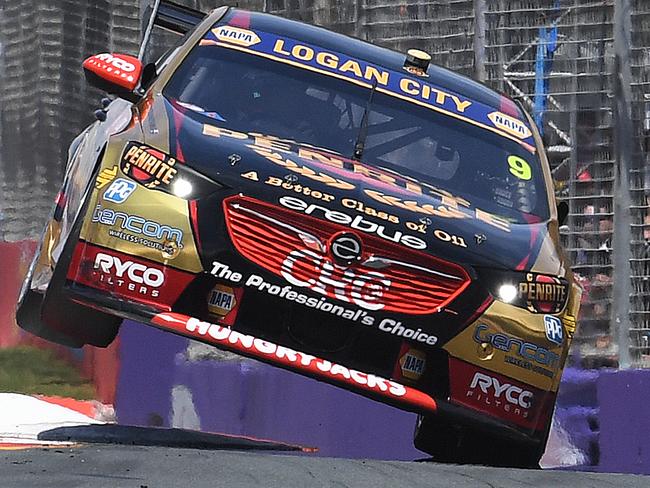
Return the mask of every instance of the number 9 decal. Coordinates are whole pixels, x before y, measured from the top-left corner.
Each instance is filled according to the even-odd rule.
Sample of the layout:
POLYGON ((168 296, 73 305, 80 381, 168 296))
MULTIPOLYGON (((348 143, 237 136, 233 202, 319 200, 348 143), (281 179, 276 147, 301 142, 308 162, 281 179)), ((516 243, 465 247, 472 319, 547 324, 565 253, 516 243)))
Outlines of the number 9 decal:
POLYGON ((532 171, 530 166, 527 161, 518 156, 514 155, 510 155, 507 159, 510 173, 520 179, 525 180, 530 180, 532 176, 532 171))

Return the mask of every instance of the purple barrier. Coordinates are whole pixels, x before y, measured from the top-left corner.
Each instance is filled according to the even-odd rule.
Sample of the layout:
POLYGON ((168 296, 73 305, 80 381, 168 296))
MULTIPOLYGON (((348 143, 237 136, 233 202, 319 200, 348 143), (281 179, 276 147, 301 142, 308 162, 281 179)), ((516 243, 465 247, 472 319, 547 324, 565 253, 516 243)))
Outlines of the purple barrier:
POLYGON ((208 361, 176 363, 175 384, 185 386, 191 393, 202 430, 246 435, 319 448, 319 455, 337 457, 410 460, 425 456, 412 446, 412 437, 416 416, 370 400, 326 384, 250 360, 220 362, 208 361))
MULTIPOLYGON (((121 330, 121 362, 116 404, 117 419, 124 424, 172 426, 251 436, 316 447, 322 456, 407 460, 426 456, 411 446, 415 416, 334 387, 250 360, 187 360, 189 340, 126 320, 121 330)), ((568 369, 563 377, 556 413, 556 423, 566 431, 573 446, 587 456, 587 464, 598 465, 600 449, 600 471, 650 473, 650 439, 646 439, 650 420, 645 414, 650 402, 650 371, 599 372, 568 369)), ((551 445, 550 449, 559 449, 563 446, 551 445)))
POLYGON ((120 369, 115 402, 118 419, 122 424, 170 427, 171 398, 170 393, 173 385, 174 357, 180 352, 185 350, 189 340, 148 326, 125 320, 120 328, 120 369))
POLYGON ((650 474, 650 371, 646 370, 613 371, 603 372, 598 380, 598 399, 600 406, 600 449, 601 453, 599 471, 644 474, 650 474))
POLYGON ((197 428, 206 431, 246 435, 319 448, 319 455, 336 457, 411 460, 425 456, 411 445, 416 416, 328 385, 251 360, 201 361, 186 361, 187 340, 149 327, 126 321, 121 330, 122 357, 116 402, 116 412, 120 423, 138 425, 155 425, 197 428))

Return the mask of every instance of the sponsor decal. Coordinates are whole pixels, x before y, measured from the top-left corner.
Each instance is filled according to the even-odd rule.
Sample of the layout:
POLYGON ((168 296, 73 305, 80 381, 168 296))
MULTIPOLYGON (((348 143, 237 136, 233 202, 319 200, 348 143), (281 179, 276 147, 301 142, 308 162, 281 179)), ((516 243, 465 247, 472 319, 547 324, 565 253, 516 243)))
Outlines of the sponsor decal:
POLYGON ((424 332, 419 328, 416 330, 403 326, 401 322, 388 318, 384 318, 378 325, 379 330, 401 337, 430 345, 432 346, 436 344, 438 340, 436 336, 430 335, 424 332))
POLYGON ((334 223, 346 225, 353 229, 370 234, 376 235, 386 240, 407 246, 413 249, 421 250, 427 247, 426 242, 418 237, 406 234, 398 230, 392 232, 387 230, 385 225, 372 222, 360 215, 352 216, 340 211, 332 210, 322 206, 314 204, 309 204, 298 198, 290 196, 284 196, 279 199, 279 203, 285 207, 295 211, 301 212, 307 215, 324 218, 334 223))
POLYGON ((496 111, 487 115, 488 119, 499 129, 521 139, 526 139, 532 137, 532 132, 523 122, 518 119, 501 112, 496 111))
MULTIPOLYGON (((164 273, 159 269, 131 261, 124 261, 123 263, 119 257, 100 252, 96 256, 94 264, 94 268, 105 274, 115 276, 123 282, 125 278, 129 281, 128 286, 134 289, 136 285, 145 285, 153 289, 161 287, 165 280, 164 273)), ((151 296, 158 296, 158 292, 154 290, 151 296)), ((144 294, 147 291, 139 291, 144 294)))
POLYGON ((518 298, 525 303, 529 311, 536 313, 557 313, 561 311, 565 304, 568 296, 568 283, 560 278, 532 273, 527 273, 525 281, 518 283, 518 298))
MULTIPOLYGON (((453 245, 460 247, 466 248, 467 245, 463 237, 458 235, 450 234, 445 231, 441 229, 436 229, 432 232, 435 238, 443 242, 447 242, 453 245)), ((417 224, 410 222, 405 223, 409 229, 413 229, 422 232, 426 233, 426 229, 425 224, 417 224)))
MULTIPOLYGON (((102 62, 104 66, 111 67, 123 71, 127 73, 132 73, 136 71, 136 67, 134 63, 130 62, 124 55, 113 55, 109 53, 103 53, 97 55, 93 57, 96 61, 102 62)), ((132 75, 127 81, 133 81, 132 75)))
MULTIPOLYGON (((470 100, 461 95, 402 70, 390 70, 344 54, 327 50, 315 45, 265 32, 257 31, 248 37, 243 29, 226 38, 221 31, 219 37, 212 29, 201 41, 202 45, 216 44, 221 47, 235 49, 307 70, 340 79, 369 88, 375 84, 379 92, 466 122, 498 134, 519 143, 531 152, 535 151, 532 135, 521 122, 500 112, 495 112, 494 108, 474 100, 470 100)), ((229 34, 234 27, 224 26, 229 34)))
MULTIPOLYGON (((213 137, 222 137, 250 141, 249 147, 269 161, 284 168, 330 187, 342 190, 353 190, 357 187, 351 182, 297 163, 290 158, 297 151, 300 158, 331 169, 341 176, 352 174, 370 179, 381 185, 388 186, 397 193, 418 197, 427 196, 438 200, 435 204, 421 204, 414 200, 408 200, 375 190, 363 190, 368 196, 378 202, 389 206, 412 211, 419 214, 458 219, 473 218, 508 232, 510 231, 510 224, 507 220, 477 208, 473 208, 468 200, 426 183, 390 174, 355 161, 348 160, 340 155, 299 146, 294 141, 282 140, 269 136, 239 132, 210 125, 204 124, 202 134, 213 137)), ((363 214, 396 224, 400 222, 399 217, 376 209, 363 202, 350 198, 342 198, 342 205, 363 214)), ((328 202, 332 201, 334 197, 323 192, 314 193, 310 188, 274 177, 270 177, 264 182, 272 186, 281 187, 328 202)), ((261 181, 257 171, 251 171, 240 175, 252 181, 261 181)), ((407 228, 423 233, 427 233, 427 225, 409 224, 407 228)), ((460 236, 450 236, 451 243, 463 247, 464 242, 460 236)))
MULTIPOLYGON (((236 285, 242 285, 289 301, 298 304, 367 326, 374 326, 377 322, 379 330, 393 335, 432 346, 438 342, 437 337, 423 332, 421 328, 413 329, 405 326, 399 321, 389 318, 379 320, 365 310, 359 309, 353 309, 331 302, 324 297, 318 298, 308 296, 297 291, 290 285, 283 286, 265 281, 260 275, 252 274, 246 277, 241 273, 234 271, 226 264, 215 261, 212 264, 211 274, 219 279, 228 281, 236 285)), ((373 297, 366 296, 364 301, 363 289, 356 289, 355 295, 341 295, 347 297, 357 305, 359 301, 372 309, 377 309, 377 305, 382 305, 375 302, 373 297)), ((342 294, 344 291, 339 288, 333 288, 342 294)), ((331 287, 331 282, 325 284, 331 287)), ((355 286, 361 286, 358 282, 355 286)))
POLYGON ((385 275, 376 271, 369 271, 362 274, 349 268, 342 273, 335 274, 335 264, 327 258, 307 249, 291 251, 282 264, 281 275, 291 284, 302 288, 306 288, 331 298, 335 298, 358 306, 368 310, 382 310, 385 306, 381 300, 383 295, 391 287, 391 281, 387 279, 385 275))
POLYGON ((426 355, 421 351, 410 348, 409 347, 400 357, 398 362, 400 367, 401 375, 403 378, 414 381, 418 381, 424 372, 426 364, 426 355))
POLYGON ((500 400, 523 409, 521 413, 523 417, 528 417, 528 411, 532 405, 533 393, 530 391, 514 385, 508 382, 501 383, 496 377, 477 371, 474 376, 468 390, 467 395, 476 397, 479 401, 482 393, 484 396, 484 400, 488 405, 490 400, 494 400, 495 404, 500 400))
MULTIPOLYGON (((167 259, 172 259, 176 257, 180 252, 180 246, 176 241, 167 239, 161 244, 161 248, 157 247, 159 243, 155 242, 153 246, 147 246, 152 248, 158 249, 162 252, 162 256, 167 259)), ((144 245, 150 244, 150 242, 143 244, 147 240, 143 239, 138 242, 144 245)), ((108 235, 114 235, 111 230, 108 235)))
POLYGON ((344 198, 340 201, 344 207, 354 210, 365 215, 383 220, 390 222, 397 225, 400 221, 398 216, 387 213, 388 212, 379 211, 369 206, 362 202, 352 199, 348 198, 344 198))
POLYGON ((328 245, 329 252, 336 262, 341 265, 348 265, 360 259, 363 253, 362 248, 362 244, 359 238, 354 234, 346 232, 339 232, 332 237, 328 245))
POLYGON ((454 358, 450 358, 450 379, 451 401, 502 419, 520 426, 532 429, 542 429, 552 411, 553 393, 546 392, 491 371, 483 370, 454 358))
POLYGON ((183 247, 183 240, 184 234, 182 230, 136 215, 110 209, 97 205, 92 217, 92 222, 111 227, 108 231, 109 236, 128 242, 139 244, 149 248, 160 250, 166 258, 174 258, 183 247))
POLYGON ((251 46, 259 43, 261 40, 257 34, 253 31, 237 27, 227 26, 225 25, 212 29, 212 32, 218 40, 227 42, 243 46, 251 46))
POLYGON ((116 165, 111 168, 105 168, 100 171, 96 178, 95 184, 95 188, 100 189, 104 188, 107 184, 114 180, 117 175, 118 170, 118 166, 116 165))
MULTIPOLYGON (((313 189, 308 186, 303 185, 273 176, 270 176, 263 182, 267 185, 290 191, 325 202, 332 202, 335 198, 333 195, 313 189)), ((253 171, 252 172, 244 173, 240 176, 255 181, 259 181, 259 177, 257 176, 257 172, 253 171)))
POLYGON ((114 84, 118 85, 124 89, 130 91, 134 90, 140 78, 142 66, 139 60, 132 56, 121 54, 115 54, 103 53, 91 57, 85 60, 83 64, 84 70, 95 75, 109 80, 114 84))
POLYGON ((574 335, 576 330, 576 326, 577 322, 575 317, 569 314, 565 314, 562 320, 563 324, 566 329, 567 335, 569 339, 572 339, 574 335))
POLYGON ((474 103, 428 83, 413 79, 400 73, 383 70, 362 61, 325 51, 317 47, 299 43, 290 39, 277 39, 273 46, 273 53, 285 58, 297 60, 303 64, 307 63, 323 68, 327 71, 342 74, 346 77, 360 79, 386 87, 412 100, 417 100, 428 106, 437 106, 456 113, 463 113, 474 103))
POLYGON ((67 278, 81 284, 129 299, 149 303, 160 308, 168 307, 175 302, 180 294, 194 277, 192 274, 154 264, 119 252, 98 247, 88 243, 80 242, 75 249, 71 263, 68 269, 67 278))
POLYGON ((203 341, 221 348, 287 368, 299 373, 367 394, 375 398, 380 396, 409 407, 416 411, 432 413, 436 412, 436 401, 427 394, 394 381, 356 370, 301 352, 248 335, 243 334, 224 326, 203 321, 176 313, 160 313, 151 320, 153 324, 203 341))
POLYGON ((235 288, 222 284, 218 284, 209 292, 208 299, 208 312, 218 317, 219 324, 233 326, 240 305, 243 290, 240 288, 235 288))
POLYGON ((300 164, 287 157, 283 157, 280 153, 274 152, 269 148, 252 145, 251 148, 258 154, 264 157, 269 161, 273 163, 297 174, 330 187, 342 190, 350 190, 355 189, 355 185, 343 179, 337 178, 327 173, 320 171, 316 171, 308 166, 300 164))
POLYGON ((553 378, 560 363, 560 359, 559 355, 533 343, 503 333, 491 331, 487 325, 478 325, 475 329, 473 337, 474 341, 480 345, 487 344, 500 351, 506 353, 505 358, 505 362, 519 367, 545 376, 549 378, 553 378))
POLYGON ((142 185, 148 188, 155 188, 161 185, 169 186, 177 174, 177 170, 175 167, 177 160, 162 152, 146 145, 129 142, 125 148, 120 163, 120 167, 124 173, 142 185))
POLYGON ((115 203, 120 204, 126 201, 136 188, 136 184, 132 181, 122 178, 118 178, 117 180, 113 181, 106 191, 105 191, 102 199, 115 203))
MULTIPOLYGON (((295 291, 293 287, 288 285, 282 286, 265 281, 262 277, 255 274, 252 274, 245 279, 241 273, 233 272, 228 265, 215 261, 211 270, 211 274, 217 278, 230 281, 235 284, 242 284, 273 296, 277 296, 286 300, 334 315, 346 319, 366 325, 374 325, 374 317, 370 316, 365 310, 355 309, 350 309, 340 305, 333 303, 325 298, 310 297, 295 291)), ((358 300, 362 301, 359 296, 358 300)))
POLYGON ((544 320, 546 336, 548 340, 558 345, 562 345, 564 338, 562 321, 557 317, 549 315, 545 315, 544 320))
POLYGON ((458 206, 441 204, 435 206, 428 203, 422 204, 415 200, 405 200, 399 197, 387 194, 377 190, 363 189, 364 193, 371 198, 376 201, 386 205, 411 211, 416 213, 445 218, 456 218, 460 219, 473 218, 506 232, 510 232, 510 223, 505 219, 484 211, 478 208, 474 208, 472 212, 468 207, 469 205, 458 206))
POLYGON ((232 310, 233 310, 236 304, 236 299, 233 288, 223 285, 217 284, 211 291, 208 298, 208 308, 210 312, 216 315, 223 316, 227 315, 232 310))

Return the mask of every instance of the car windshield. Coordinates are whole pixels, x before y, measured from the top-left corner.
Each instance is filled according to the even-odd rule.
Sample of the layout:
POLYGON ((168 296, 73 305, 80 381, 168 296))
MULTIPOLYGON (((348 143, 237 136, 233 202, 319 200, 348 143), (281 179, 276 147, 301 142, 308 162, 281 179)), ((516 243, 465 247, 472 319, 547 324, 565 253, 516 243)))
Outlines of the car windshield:
POLYGON ((516 223, 535 222, 549 218, 544 178, 538 158, 519 143, 482 128, 376 90, 369 105, 370 89, 350 82, 258 56, 221 47, 196 45, 174 74, 163 93, 169 99, 209 119, 211 123, 239 131, 271 135, 328 149, 351 159, 359 135, 365 110, 369 106, 363 163, 426 182, 469 200, 472 204, 516 223))

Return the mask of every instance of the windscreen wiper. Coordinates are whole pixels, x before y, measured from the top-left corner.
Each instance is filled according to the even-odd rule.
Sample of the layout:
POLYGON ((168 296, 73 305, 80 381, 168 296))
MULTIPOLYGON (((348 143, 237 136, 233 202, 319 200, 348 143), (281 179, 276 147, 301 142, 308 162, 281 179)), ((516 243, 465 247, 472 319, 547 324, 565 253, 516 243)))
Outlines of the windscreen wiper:
POLYGON ((365 147, 365 142, 367 137, 368 127, 368 123, 370 110, 372 103, 373 97, 377 87, 377 82, 376 79, 372 86, 371 92, 365 108, 363 116, 361 122, 359 133, 357 139, 355 143, 354 148, 352 159, 360 161, 364 151, 365 147))

